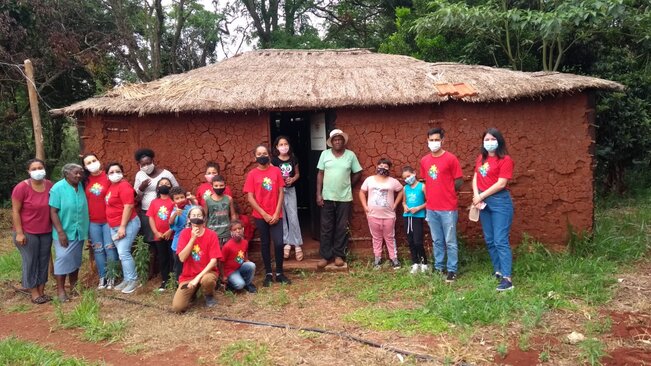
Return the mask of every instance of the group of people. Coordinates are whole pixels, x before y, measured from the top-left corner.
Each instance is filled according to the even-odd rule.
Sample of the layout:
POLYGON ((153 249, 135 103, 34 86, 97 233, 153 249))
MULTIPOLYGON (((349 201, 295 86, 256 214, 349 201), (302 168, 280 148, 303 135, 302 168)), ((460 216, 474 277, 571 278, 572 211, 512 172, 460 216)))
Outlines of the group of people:
MULTIPOLYGON (((133 244, 139 232, 155 253, 161 275, 160 291, 165 291, 172 275, 178 282, 172 306, 176 312, 184 311, 200 287, 208 307, 215 306, 214 291, 219 283, 234 291, 257 292, 254 284, 255 264, 248 260, 248 244, 256 227, 259 233, 264 270, 263 287, 273 283, 292 284, 283 271, 283 261, 294 251, 297 260, 303 260, 302 239, 298 218, 295 185, 300 176, 299 165, 287 137, 279 136, 271 147, 259 144, 253 151, 256 165, 246 176, 243 191, 252 210, 253 222, 240 212, 218 164, 213 162, 206 163, 205 180, 193 194, 181 188, 173 174, 155 164, 155 153, 150 149, 138 149, 133 156, 139 168, 132 184, 125 179, 123 166, 117 162, 102 164, 94 153, 83 156, 82 165, 71 163, 63 165, 61 180, 54 184, 46 179, 45 162, 34 158, 26 163, 29 178, 18 183, 11 194, 15 244, 22 255, 22 285, 31 291, 32 303, 41 304, 52 300, 43 290, 47 280, 52 245, 55 249, 54 272, 59 300, 67 301, 66 277, 71 289, 76 287, 84 243, 87 239, 93 253, 99 277, 98 289, 114 289, 126 294, 134 292, 140 285, 132 252, 133 244), (119 266, 122 271, 122 282, 115 284, 119 266), (272 244, 275 264, 271 259, 272 244)), ((393 268, 399 268, 395 237, 396 207, 403 206, 404 225, 412 258, 412 273, 430 271, 423 241, 423 220, 427 221, 433 240, 433 271, 446 274, 448 283, 454 281, 457 274, 458 251, 456 238, 457 194, 463 180, 459 160, 443 148, 444 130, 435 128, 428 131, 429 153, 421 159, 419 171, 423 181, 417 179, 416 169, 407 165, 401 170, 405 186, 391 176, 392 162, 385 158, 378 160, 375 174, 364 179, 359 195, 373 240, 374 266, 380 268, 384 242, 393 268)), ((479 212, 485 239, 501 291, 512 289, 509 234, 514 211, 506 182, 512 177, 513 162, 508 155, 503 135, 497 129, 487 129, 482 138, 481 154, 476 159, 473 180, 473 208, 479 212)), ((349 221, 353 199, 352 188, 360 178, 362 169, 355 154, 346 148, 349 136, 338 128, 331 132, 317 165, 316 201, 321 210, 320 269, 333 262, 336 267, 345 265, 349 221)))

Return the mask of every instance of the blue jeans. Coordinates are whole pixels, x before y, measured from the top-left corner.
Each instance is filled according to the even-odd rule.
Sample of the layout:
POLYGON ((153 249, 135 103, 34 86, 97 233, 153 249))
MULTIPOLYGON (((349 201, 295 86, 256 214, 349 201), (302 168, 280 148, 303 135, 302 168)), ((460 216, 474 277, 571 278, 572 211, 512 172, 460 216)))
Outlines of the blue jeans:
POLYGON ((493 266, 495 272, 499 272, 505 277, 511 277, 512 273, 512 255, 509 240, 510 229, 513 219, 513 205, 511 196, 508 190, 503 190, 488 197, 484 200, 486 207, 480 211, 480 219, 486 244, 493 266))
MULTIPOLYGON (((123 279, 126 281, 133 281, 137 280, 135 261, 132 256, 131 252, 131 248, 140 228, 140 220, 137 216, 128 222, 126 229, 126 235, 122 239, 114 240, 122 267, 123 273, 123 279)), ((111 237, 114 237, 118 233, 119 226, 109 228, 111 232, 111 237)))
POLYGON ((108 223, 100 224, 91 222, 89 228, 89 238, 94 252, 94 256, 98 271, 99 277, 102 278, 106 277, 106 270, 107 260, 111 262, 118 260, 118 254, 115 246, 111 238, 111 232, 108 223))
POLYGON ((251 284, 254 276, 256 265, 252 262, 244 262, 239 269, 235 271, 229 275, 227 281, 234 289, 241 290, 247 285, 251 284))
POLYGON ((457 272, 458 268, 458 247, 456 227, 458 218, 458 213, 456 210, 452 211, 441 211, 427 210, 426 216, 433 242, 434 266, 436 270, 442 271, 444 266, 444 260, 447 253, 447 263, 446 268, 448 272, 457 272))

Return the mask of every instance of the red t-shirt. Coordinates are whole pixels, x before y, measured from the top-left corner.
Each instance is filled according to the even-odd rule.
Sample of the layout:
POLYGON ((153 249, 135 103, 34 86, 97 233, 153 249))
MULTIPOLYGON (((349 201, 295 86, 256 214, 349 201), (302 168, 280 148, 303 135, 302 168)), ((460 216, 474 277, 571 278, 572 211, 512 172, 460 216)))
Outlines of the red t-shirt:
MULTIPOLYGON (((279 194, 279 190, 285 186, 285 183, 279 168, 270 164, 267 169, 263 170, 256 168, 252 169, 247 175, 243 190, 244 193, 253 193, 254 197, 258 204, 267 214, 272 215, 275 213, 278 202, 279 194)), ((252 214, 254 218, 263 219, 262 215, 257 210, 253 210, 252 214)), ((279 216, 282 217, 282 210, 279 216)))
MULTIPOLYGON (((218 235, 213 231, 206 228, 204 234, 196 239, 191 253, 183 263, 183 267, 181 275, 179 279, 179 283, 190 281, 200 273, 207 266, 211 259, 221 260, 222 254, 219 245, 218 235)), ((191 228, 185 228, 180 234, 176 253, 179 254, 188 244, 191 238, 191 228)), ((217 272, 216 265, 211 271, 217 272)))
POLYGON ((255 228, 248 215, 240 214, 238 217, 241 222, 244 229, 244 239, 251 241, 254 238, 255 228))
MULTIPOLYGON (((197 188, 195 196, 196 196, 197 202, 199 206, 203 206, 207 197, 209 196, 214 192, 211 183, 204 182, 197 188)), ((231 188, 226 184, 224 194, 232 197, 231 188)))
POLYGON ((224 273, 226 278, 232 273, 240 268, 242 264, 248 260, 248 241, 242 238, 239 243, 232 239, 230 240, 226 242, 221 250, 222 251, 223 259, 222 258, 224 273))
POLYGON ((85 192, 87 199, 89 212, 90 222, 99 224, 103 224, 107 222, 106 217, 106 204, 105 197, 111 183, 108 178, 105 172, 102 171, 98 176, 89 175, 85 188, 85 192))
POLYGON ((488 156, 485 162, 482 163, 482 155, 479 155, 476 160, 475 169, 476 174, 477 188, 482 192, 486 190, 498 181, 499 178, 511 179, 513 174, 514 162, 508 155, 501 159, 496 156, 488 156))
POLYGON ((50 217, 49 192, 53 185, 51 181, 47 180, 44 181, 45 188, 43 192, 37 192, 31 187, 30 180, 28 179, 17 184, 12 191, 12 198, 22 203, 20 214, 23 232, 30 234, 43 234, 52 232, 52 225, 50 217))
POLYGON ((454 188, 454 181, 458 178, 462 178, 462 172, 460 164, 456 156, 449 152, 445 151, 441 156, 435 157, 429 154, 423 157, 420 162, 420 175, 426 179, 426 207, 428 210, 443 211, 452 211, 458 209, 457 194, 454 188))
MULTIPOLYGON (((169 198, 165 199, 157 198, 152 201, 149 208, 146 213, 147 216, 153 218, 155 223, 156 230, 161 233, 164 233, 170 229, 169 220, 171 214, 174 208, 174 202, 169 198)), ((160 237, 156 237, 155 240, 160 240, 160 237)))
MULTIPOLYGON (((112 183, 109 188, 105 197, 106 205, 106 215, 107 221, 110 227, 118 227, 121 223, 124 206, 128 204, 135 204, 134 195, 135 197, 135 192, 130 183, 123 179, 116 184, 112 183)), ((131 214, 130 221, 136 216, 135 206, 131 214)))

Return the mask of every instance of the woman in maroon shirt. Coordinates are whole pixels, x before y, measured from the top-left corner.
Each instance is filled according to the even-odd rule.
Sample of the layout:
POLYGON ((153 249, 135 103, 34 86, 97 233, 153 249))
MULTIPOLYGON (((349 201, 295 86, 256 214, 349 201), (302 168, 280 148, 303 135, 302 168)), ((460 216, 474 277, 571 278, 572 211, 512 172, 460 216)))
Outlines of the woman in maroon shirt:
POLYGON ((41 304, 51 301, 51 297, 44 294, 44 288, 48 278, 48 272, 51 254, 52 236, 52 225, 50 217, 49 198, 49 192, 53 184, 45 178, 46 174, 44 161, 37 159, 27 161, 27 171, 31 178, 22 181, 15 186, 12 193, 12 218, 14 229, 14 243, 20 252, 22 259, 22 286, 31 291, 32 303, 41 304))

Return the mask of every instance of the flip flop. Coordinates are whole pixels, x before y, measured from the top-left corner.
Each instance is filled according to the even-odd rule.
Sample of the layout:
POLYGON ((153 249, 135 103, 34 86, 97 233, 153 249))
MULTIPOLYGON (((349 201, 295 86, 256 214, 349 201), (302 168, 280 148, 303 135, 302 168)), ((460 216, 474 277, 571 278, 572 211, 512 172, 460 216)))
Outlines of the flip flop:
POLYGON ((31 299, 31 302, 34 304, 44 304, 49 301, 48 300, 42 296, 40 296, 34 299, 31 299))
POLYGON ((58 295, 58 300, 62 303, 67 302, 71 301, 70 300, 67 295, 58 295))
POLYGON ((300 246, 296 246, 295 248, 295 252, 296 260, 298 261, 302 261, 304 257, 303 251, 302 250, 300 246))
POLYGON ((291 247, 290 245, 285 245, 284 248, 284 259, 288 259, 290 255, 291 247))
POLYGON ((52 301, 52 297, 48 295, 42 295, 41 297, 45 298, 47 301, 52 301))

